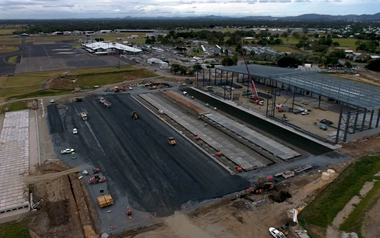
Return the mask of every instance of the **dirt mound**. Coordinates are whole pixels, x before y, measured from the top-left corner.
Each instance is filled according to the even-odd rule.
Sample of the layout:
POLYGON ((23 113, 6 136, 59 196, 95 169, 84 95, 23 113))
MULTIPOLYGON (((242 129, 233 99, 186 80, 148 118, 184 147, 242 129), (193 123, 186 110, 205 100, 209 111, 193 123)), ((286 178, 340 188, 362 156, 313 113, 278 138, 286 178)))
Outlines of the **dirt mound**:
POLYGON ((279 191, 281 192, 275 193, 273 194, 268 196, 268 198, 276 202, 281 203, 285 201, 287 199, 292 197, 292 196, 289 192, 283 191, 279 191))
POLYGON ((67 200, 61 200, 63 201, 51 202, 46 202, 46 206, 47 212, 49 219, 49 224, 52 226, 58 226, 67 224, 70 216, 68 212, 68 208, 69 204, 67 200))
MULTIPOLYGON (((40 175, 33 175, 24 177, 24 183, 27 184, 34 184, 40 182, 47 181, 51 181, 60 178, 60 177, 74 173, 80 172, 80 169, 78 168, 71 168, 73 169, 68 169, 63 171, 57 172, 56 172, 53 170, 52 169, 53 173, 49 173, 40 175)), ((47 171, 46 169, 45 171, 47 171)))
POLYGON ((98 238, 98 237, 94 231, 91 226, 87 225, 85 225, 84 227, 83 225, 84 234, 85 238, 98 238))

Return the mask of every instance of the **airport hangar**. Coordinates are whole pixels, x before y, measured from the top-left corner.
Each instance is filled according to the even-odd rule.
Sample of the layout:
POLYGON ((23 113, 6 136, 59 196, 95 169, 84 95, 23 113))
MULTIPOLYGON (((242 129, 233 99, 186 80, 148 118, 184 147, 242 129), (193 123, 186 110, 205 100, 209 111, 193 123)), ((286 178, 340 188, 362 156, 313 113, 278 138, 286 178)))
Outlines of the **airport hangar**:
MULTIPOLYGON (((304 71, 279 67, 251 64, 247 66, 250 73, 248 74, 246 65, 233 66, 214 68, 214 73, 210 69, 206 74, 204 70, 196 76, 196 87, 209 86, 234 85, 234 80, 239 83, 248 84, 247 90, 250 90, 249 79, 250 74, 255 84, 265 85, 271 88, 268 94, 258 93, 260 97, 267 99, 265 116, 290 126, 297 130, 301 129, 297 126, 279 119, 275 117, 276 107, 276 96, 279 95, 280 90, 291 90, 293 93, 291 112, 295 105, 294 103, 296 94, 315 98, 318 102, 319 109, 321 100, 333 101, 340 106, 339 118, 335 138, 333 142, 305 130, 300 130, 304 133, 324 142, 335 144, 342 142, 347 142, 380 133, 380 88, 324 74, 309 70, 304 71)), ((230 98, 232 98, 232 91, 230 90, 230 98)))

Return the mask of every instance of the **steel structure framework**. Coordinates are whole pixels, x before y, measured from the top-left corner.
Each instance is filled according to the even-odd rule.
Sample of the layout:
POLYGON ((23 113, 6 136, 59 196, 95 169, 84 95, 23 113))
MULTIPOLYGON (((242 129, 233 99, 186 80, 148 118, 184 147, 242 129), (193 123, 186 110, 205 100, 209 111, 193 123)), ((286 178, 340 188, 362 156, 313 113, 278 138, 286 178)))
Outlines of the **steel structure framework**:
MULTIPOLYGON (((341 105, 336 135, 335 144, 341 139, 345 142, 357 138, 353 136, 349 136, 357 132, 363 132, 371 129, 375 129, 373 134, 380 132, 379 124, 380 118, 380 88, 356 82, 343 79, 309 70, 304 71, 292 69, 258 65, 248 65, 250 74, 255 82, 263 83, 274 88, 280 88, 285 86, 292 87, 295 92, 300 89, 319 95, 319 104, 322 96, 334 101, 341 105), (346 115, 342 114, 346 109, 346 115)), ((243 76, 243 81, 249 84, 248 77, 248 73, 245 65, 224 67, 213 69, 214 79, 211 79, 211 69, 206 75, 205 72, 197 74, 196 81, 197 86, 199 86, 199 81, 203 82, 203 86, 208 83, 209 87, 213 81, 216 86, 217 82, 223 82, 223 78, 228 85, 233 85, 234 77, 228 79, 228 72, 243 76), (209 80, 204 80, 207 74, 209 80), (202 81, 198 78, 203 76, 202 81)), ((269 112, 267 107, 266 117, 273 117, 274 112, 269 112)), ((275 99, 276 90, 272 90, 271 94, 275 99)), ((362 133, 364 137, 370 133, 362 133)), ((275 110, 271 106, 269 110, 275 110)), ((293 98, 293 107, 294 105, 294 96, 293 98)))

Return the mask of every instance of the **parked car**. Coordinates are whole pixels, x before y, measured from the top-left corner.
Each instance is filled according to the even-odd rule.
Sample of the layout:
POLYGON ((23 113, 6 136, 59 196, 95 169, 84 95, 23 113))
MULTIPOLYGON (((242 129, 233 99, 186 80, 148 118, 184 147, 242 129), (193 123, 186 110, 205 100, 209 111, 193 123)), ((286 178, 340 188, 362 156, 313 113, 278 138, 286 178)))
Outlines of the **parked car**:
POLYGON ((322 119, 321 121, 320 119, 320 123, 322 123, 328 126, 330 126, 334 123, 331 121, 326 119, 322 119))
POLYGON ((106 101, 104 97, 101 97, 100 99, 100 103, 104 103, 104 101, 106 101))
POLYGON ((51 98, 50 103, 54 103, 55 101, 56 100, 52 99, 51 98))
POLYGON ((75 149, 66 148, 68 149, 61 150, 61 154, 69 154, 75 151, 73 150, 75 149))
POLYGON ((305 111, 302 111, 301 115, 308 115, 309 113, 309 111, 307 110, 303 110, 305 111))
POLYGON ((270 227, 269 229, 269 233, 275 238, 286 238, 286 237, 282 232, 277 229, 273 227, 270 227))
POLYGON ((78 132, 77 128, 74 128, 73 130, 73 134, 77 134, 78 132))

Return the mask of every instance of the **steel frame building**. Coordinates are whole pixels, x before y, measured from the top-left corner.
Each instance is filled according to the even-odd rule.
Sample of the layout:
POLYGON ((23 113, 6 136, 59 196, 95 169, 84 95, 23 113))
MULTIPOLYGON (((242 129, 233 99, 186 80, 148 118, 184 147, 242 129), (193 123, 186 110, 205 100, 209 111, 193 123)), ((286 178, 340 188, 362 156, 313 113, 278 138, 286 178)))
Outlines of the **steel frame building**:
MULTIPOLYGON (((339 117, 334 144, 341 142, 347 142, 375 134, 380 133, 380 88, 356 82, 309 70, 304 71, 292 69, 258 65, 248 65, 251 76, 255 83, 270 86, 271 90, 266 94, 259 95, 265 97, 267 101, 266 117, 278 120, 274 117, 276 109, 276 100, 279 90, 289 89, 293 91, 292 108, 294 108, 294 100, 296 94, 313 97, 317 97, 320 105, 321 100, 335 101, 340 107, 339 117)), ((232 87, 235 81, 248 84, 247 91, 250 90, 248 73, 245 65, 225 67, 211 69, 207 72, 204 70, 196 75, 196 86, 228 85, 232 87)), ((331 143, 331 141, 306 131, 304 132, 318 139, 331 143)), ((230 89, 230 97, 232 92, 230 89)), ((224 91, 224 99, 226 94, 224 91)))

